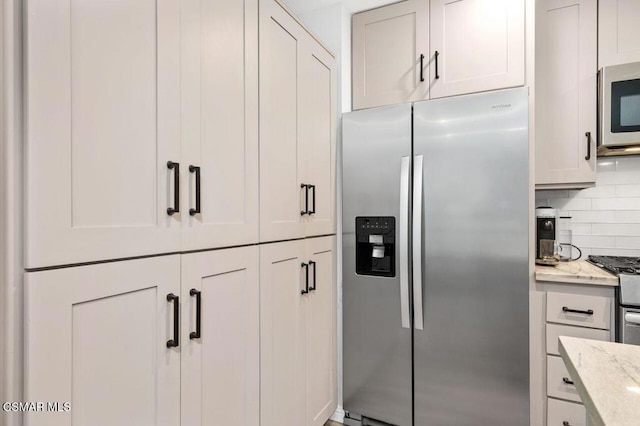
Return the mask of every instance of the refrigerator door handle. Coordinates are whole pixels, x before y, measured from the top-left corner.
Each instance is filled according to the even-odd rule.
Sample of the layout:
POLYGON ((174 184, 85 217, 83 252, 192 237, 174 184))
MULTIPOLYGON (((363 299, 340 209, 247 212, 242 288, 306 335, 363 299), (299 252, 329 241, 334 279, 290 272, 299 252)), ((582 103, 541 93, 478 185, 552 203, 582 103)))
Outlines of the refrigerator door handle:
POLYGON ((400 268, 399 266, 400 282, 401 313, 402 325, 403 328, 410 328, 409 284, 409 255, 408 251, 409 245, 409 194, 410 172, 410 156, 403 156, 401 163, 400 196, 399 240, 400 248, 400 268))
POLYGON ((412 249, 413 257, 412 261, 413 271, 413 292, 414 314, 414 327, 418 330, 423 330, 424 326, 423 313, 423 293, 422 270, 422 213, 423 165, 423 155, 416 155, 414 159, 413 202, 413 219, 412 226, 413 230, 412 241, 412 249))

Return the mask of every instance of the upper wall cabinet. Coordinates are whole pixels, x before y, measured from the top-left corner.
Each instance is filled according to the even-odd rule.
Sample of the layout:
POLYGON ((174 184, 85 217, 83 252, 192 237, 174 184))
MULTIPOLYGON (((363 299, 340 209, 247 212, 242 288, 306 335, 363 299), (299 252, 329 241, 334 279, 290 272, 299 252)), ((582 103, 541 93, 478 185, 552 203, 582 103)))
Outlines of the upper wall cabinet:
POLYGON ((31 0, 26 6, 26 254, 25 267, 35 268, 154 254, 256 243, 258 239, 258 0, 177 0, 95 1, 31 0))
POLYGON ((182 250, 190 250, 256 243, 258 239, 258 69, 257 59, 258 39, 258 0, 182 0, 182 21, 182 149, 183 177, 182 250))
POLYGON ((640 14, 640 0, 599 0, 599 48, 599 67, 640 61, 640 26, 637 21, 640 14))
POLYGON ((525 33, 524 0, 431 0, 431 19, 430 36, 432 65, 430 69, 431 98, 436 98, 524 85, 525 79, 525 33))
POLYGON ((442 0, 408 0, 393 5, 367 11, 353 16, 353 108, 358 109, 518 86, 524 84, 525 56, 524 0, 442 0))
POLYGON ((424 0, 409 0, 353 15, 352 30, 353 61, 352 65, 353 79, 353 108, 358 109, 427 99, 429 90, 428 75, 429 29, 429 2, 424 0))
POLYGON ((177 215, 167 215, 167 208, 174 208, 174 175, 178 168, 168 169, 168 162, 180 162, 180 2, 176 0, 105 1, 32 0, 26 4, 25 138, 26 142, 26 268, 40 267, 179 250, 181 225, 177 215))
POLYGON ((312 235, 330 234, 335 232, 335 104, 335 61, 332 55, 323 47, 275 0, 260 1, 260 241, 284 240, 312 235))
POLYGON ((536 187, 583 187, 593 185, 596 177, 596 139, 597 0, 546 0, 536 2, 536 134, 536 187))

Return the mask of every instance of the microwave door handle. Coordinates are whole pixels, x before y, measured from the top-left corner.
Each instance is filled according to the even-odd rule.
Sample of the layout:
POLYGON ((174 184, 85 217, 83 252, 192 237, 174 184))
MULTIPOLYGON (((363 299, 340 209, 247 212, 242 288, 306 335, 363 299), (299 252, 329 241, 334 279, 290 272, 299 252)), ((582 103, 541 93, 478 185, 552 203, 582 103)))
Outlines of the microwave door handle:
POLYGON ((414 156, 413 204, 413 220, 412 224, 413 234, 412 244, 413 268, 413 291, 414 313, 414 326, 416 330, 424 330, 423 307, 423 291, 422 268, 422 214, 423 164, 423 155, 414 156))
POLYGON ((400 282, 401 320, 402 328, 410 329, 409 282, 409 200, 410 168, 410 156, 404 156, 401 160, 400 197, 399 239, 400 249, 400 264, 399 268, 400 282))

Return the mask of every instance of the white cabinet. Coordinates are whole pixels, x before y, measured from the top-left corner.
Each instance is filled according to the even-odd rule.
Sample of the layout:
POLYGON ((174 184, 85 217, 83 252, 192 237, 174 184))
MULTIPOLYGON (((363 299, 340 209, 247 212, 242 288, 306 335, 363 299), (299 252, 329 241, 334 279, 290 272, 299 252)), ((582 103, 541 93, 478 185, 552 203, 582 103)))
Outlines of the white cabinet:
POLYGON ((273 0, 260 2, 260 242, 298 238, 318 233, 327 234, 335 232, 335 101, 335 60, 281 5, 273 0), (314 209, 313 201, 314 192, 316 204, 314 209))
POLYGON ((336 331, 335 298, 335 237, 318 238, 265 245, 260 247, 261 306, 261 426, 322 426, 336 408, 336 331))
POLYGON ((168 347, 166 342, 175 339, 174 316, 177 300, 167 300, 168 295, 180 296, 180 256, 166 256, 139 260, 27 273, 25 294, 24 401, 71 402, 71 410, 66 412, 25 412, 25 424, 29 426, 60 426, 81 425, 106 426, 126 424, 176 426, 180 424, 180 347, 168 347))
POLYGON ((182 124, 182 205, 182 250, 189 250, 250 244, 258 242, 258 54, 258 0, 184 0, 181 7, 182 30, 181 114, 182 124))
POLYGON ((525 49, 524 0, 430 0, 430 6, 430 46, 432 65, 430 69, 431 98, 436 98, 524 85, 525 49))
POLYGON ((536 2, 536 121, 536 187, 584 187, 594 185, 596 176, 596 131, 597 109, 596 101, 597 55, 597 0, 546 0, 536 2))
POLYGON ((353 108, 358 109, 519 86, 525 83, 525 31, 524 0, 438 0, 424 1, 410 0, 353 15, 352 37, 353 53, 353 108))
POLYGON ((428 99, 429 91, 429 2, 422 0, 408 0, 353 15, 352 22, 352 36, 353 110, 359 109, 428 99))
POLYGON ((599 68, 607 66, 640 61, 640 26, 638 22, 640 15, 640 3, 636 0, 599 0, 599 20, 598 63, 599 68))
POLYGON ((239 248, 195 253, 181 256, 182 261, 181 386, 181 424, 185 426, 203 426, 219 424, 227 426, 254 426, 259 424, 259 277, 259 251, 257 245, 239 248), (198 298, 201 307, 198 311, 198 298))
POLYGON ((168 170, 167 161, 179 162, 180 153, 180 12, 180 4, 178 0, 112 1, 93 1, 33 0, 26 3, 25 71, 26 247, 25 266, 29 268, 176 251, 180 248, 180 224, 178 215, 168 216, 167 208, 173 207, 173 170, 168 170))

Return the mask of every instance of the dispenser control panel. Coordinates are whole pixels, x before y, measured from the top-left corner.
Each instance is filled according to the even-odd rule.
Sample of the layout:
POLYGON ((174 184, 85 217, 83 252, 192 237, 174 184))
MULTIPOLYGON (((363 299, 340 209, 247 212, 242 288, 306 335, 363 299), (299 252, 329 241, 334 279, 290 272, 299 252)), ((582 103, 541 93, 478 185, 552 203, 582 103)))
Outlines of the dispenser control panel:
POLYGON ((390 277, 395 277, 395 217, 386 217, 372 216, 370 217, 356 217, 356 273, 360 275, 366 275, 390 277))

